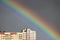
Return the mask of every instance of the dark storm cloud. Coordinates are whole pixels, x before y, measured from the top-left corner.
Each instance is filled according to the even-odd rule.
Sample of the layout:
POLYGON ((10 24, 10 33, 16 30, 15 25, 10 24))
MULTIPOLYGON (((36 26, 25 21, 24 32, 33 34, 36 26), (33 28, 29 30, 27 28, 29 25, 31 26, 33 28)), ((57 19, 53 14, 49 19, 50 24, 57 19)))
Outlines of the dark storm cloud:
POLYGON ((47 21, 53 25, 55 25, 58 31, 60 28, 60 20, 59 22, 60 18, 59 19, 60 15, 60 1, 58 0, 17 0, 18 3, 23 3, 24 4, 29 8, 38 12, 37 15, 40 16, 40 15, 44 17, 47 21))

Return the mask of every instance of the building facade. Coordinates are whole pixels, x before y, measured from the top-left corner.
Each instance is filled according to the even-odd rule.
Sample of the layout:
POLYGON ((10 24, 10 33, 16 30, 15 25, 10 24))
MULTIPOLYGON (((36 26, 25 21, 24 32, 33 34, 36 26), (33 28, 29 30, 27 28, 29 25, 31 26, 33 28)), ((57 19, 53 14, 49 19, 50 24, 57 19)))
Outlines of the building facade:
POLYGON ((36 40, 36 31, 33 31, 29 29, 24 29, 23 32, 23 40, 36 40))
POLYGON ((33 31, 29 29, 23 29, 23 31, 21 32, 0 32, 0 40, 36 40, 36 31, 33 31))

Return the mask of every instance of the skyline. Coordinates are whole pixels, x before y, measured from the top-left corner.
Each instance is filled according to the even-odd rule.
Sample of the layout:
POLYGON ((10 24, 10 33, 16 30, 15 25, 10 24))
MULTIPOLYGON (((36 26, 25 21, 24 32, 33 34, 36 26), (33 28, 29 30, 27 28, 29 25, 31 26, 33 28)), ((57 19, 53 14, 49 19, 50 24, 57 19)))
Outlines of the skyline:
POLYGON ((24 29, 20 32, 0 32, 0 40, 36 40, 36 31, 34 31, 26 28, 24 29))

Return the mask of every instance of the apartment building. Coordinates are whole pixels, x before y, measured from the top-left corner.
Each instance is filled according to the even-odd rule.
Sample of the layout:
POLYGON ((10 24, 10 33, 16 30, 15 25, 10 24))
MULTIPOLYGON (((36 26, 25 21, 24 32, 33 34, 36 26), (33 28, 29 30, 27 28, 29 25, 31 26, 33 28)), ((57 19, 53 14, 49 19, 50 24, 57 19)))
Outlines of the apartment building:
POLYGON ((23 30, 23 40, 36 40, 36 31, 32 31, 32 30, 26 28, 26 29, 23 30))
POLYGON ((0 32, 0 40, 36 40, 36 31, 32 31, 32 30, 25 28, 27 29, 23 29, 22 32, 0 32))

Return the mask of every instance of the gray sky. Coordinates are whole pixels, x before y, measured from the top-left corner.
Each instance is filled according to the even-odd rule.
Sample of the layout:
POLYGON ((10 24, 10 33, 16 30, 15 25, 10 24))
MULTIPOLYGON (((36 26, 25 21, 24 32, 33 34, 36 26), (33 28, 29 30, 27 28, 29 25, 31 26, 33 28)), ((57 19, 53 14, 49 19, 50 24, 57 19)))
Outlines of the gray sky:
MULTIPOLYGON (((60 20, 59 16, 60 18, 59 12, 60 14, 59 10, 60 4, 58 0, 17 0, 17 2, 19 2, 20 4, 20 2, 27 6, 29 8, 33 10, 38 12, 37 15, 40 16, 40 15, 44 17, 48 22, 55 26, 58 31, 59 31, 60 27, 60 20)), ((3 31, 19 31, 23 28, 26 28, 25 24, 27 24, 27 26, 33 26, 31 25, 27 22, 24 21, 21 17, 17 18, 16 15, 15 13, 14 15, 14 12, 10 10, 7 10, 9 9, 4 6, 3 5, 1 2, 0 7, 0 30, 3 31)), ((40 32, 39 32, 33 27, 29 27, 33 30, 36 30, 37 32, 37 40, 41 40, 40 39, 42 40, 47 40, 45 38, 43 39, 43 37, 40 32)), ((44 36, 45 36, 45 35, 44 34, 44 36)))
POLYGON ((60 8, 60 1, 58 0, 22 0, 17 2, 21 3, 20 2, 24 4, 31 9, 37 11, 38 12, 37 15, 40 16, 40 15, 44 17, 48 22, 56 26, 57 29, 60 29, 59 26, 60 28, 60 20, 59 22, 60 18, 59 19, 60 15, 60 10, 59 12, 60 8))

